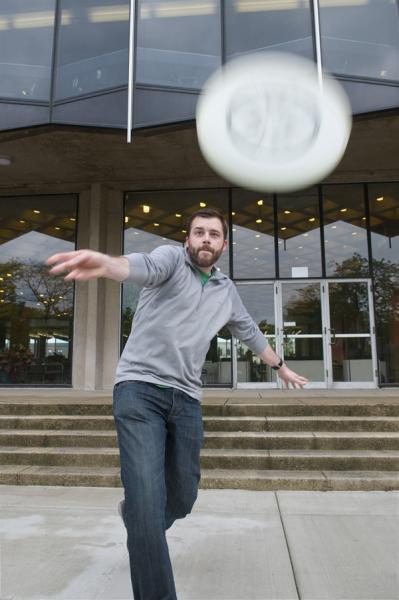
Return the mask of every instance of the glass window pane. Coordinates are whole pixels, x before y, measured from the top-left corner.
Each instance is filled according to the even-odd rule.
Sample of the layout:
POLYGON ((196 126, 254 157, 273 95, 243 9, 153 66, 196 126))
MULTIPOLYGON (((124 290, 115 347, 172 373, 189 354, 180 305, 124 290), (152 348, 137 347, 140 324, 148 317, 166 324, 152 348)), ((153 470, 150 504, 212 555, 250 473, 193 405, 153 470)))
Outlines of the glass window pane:
MULTIPOLYGON (((183 245, 186 235, 186 223, 189 215, 200 208, 211 207, 219 210, 228 220, 228 195, 227 190, 174 190, 176 191, 132 192, 126 193, 125 208, 124 253, 139 252, 150 252, 155 248, 164 244, 183 245)), ((202 380, 205 385, 231 384, 231 335, 225 327, 211 342, 206 358, 202 374, 202 380)), ((129 282, 123 285, 122 316, 122 350, 129 337, 141 287, 129 282)), ((218 260, 217 267, 225 273, 229 275, 229 263, 228 248, 218 260)))
POLYGON ((332 348, 333 378, 335 382, 348 382, 369 381, 373 381, 373 367, 371 351, 371 344, 369 338, 337 338, 332 348))
POLYGON ((337 73, 382 79, 395 80, 399 79, 399 20, 398 3, 392 0, 372 0, 356 2, 333 2, 329 0, 320 0, 320 13, 323 59, 324 66, 328 71, 337 73))
POLYGON ((313 59, 312 24, 310 9, 308 0, 225 0, 225 33, 226 53, 229 58, 255 50, 272 50, 282 52, 290 52, 313 59))
POLYGON ((323 187, 324 235, 326 262, 326 274, 330 277, 369 277, 369 264, 367 242, 367 226, 366 222, 363 185, 332 185, 323 187))
POLYGON ((76 196, 45 196, 2 198, 0 209, 1 228, 0 273, 0 383, 4 385, 63 384, 71 384, 71 357, 73 322, 73 282, 66 282, 62 276, 50 276, 45 261, 52 253, 75 250, 76 214, 76 196))
POLYGON ((207 78, 221 63, 221 51, 219 3, 215 0, 202 1, 194 0, 139 0, 139 15, 137 27, 137 65, 136 80, 140 83, 164 85, 180 88, 189 88, 200 89, 207 78))
POLYGON ((0 96, 4 98, 13 98, 23 100, 49 100, 55 13, 55 0, 2 0, 0 11, 0 96))
POLYGON ((322 273, 321 263, 320 230, 319 201, 317 188, 310 189, 287 195, 279 195, 277 199, 278 203, 278 241, 280 277, 320 277, 322 273))
MULTIPOLYGON (((239 284, 237 287, 238 292, 246 308, 251 316, 257 324, 273 348, 275 348, 275 294, 273 284, 239 284)), ((276 373, 256 355, 242 342, 237 339, 237 381, 250 383, 259 382, 276 382, 276 373)))
POLYGON ((57 64, 55 94, 56 99, 61 99, 78 96, 100 90, 113 88, 127 84, 128 78, 129 11, 129 2, 125 0, 72 0, 60 0, 61 23, 58 35, 57 64))
POLYGON ((373 184, 369 186, 370 221, 373 261, 374 295, 379 366, 380 384, 399 384, 399 378, 399 183, 390 183, 388 184, 373 184))
POLYGON ((263 195, 239 189, 233 189, 232 215, 233 273, 235 279, 268 278, 275 278, 274 226, 273 199, 271 195, 263 195))

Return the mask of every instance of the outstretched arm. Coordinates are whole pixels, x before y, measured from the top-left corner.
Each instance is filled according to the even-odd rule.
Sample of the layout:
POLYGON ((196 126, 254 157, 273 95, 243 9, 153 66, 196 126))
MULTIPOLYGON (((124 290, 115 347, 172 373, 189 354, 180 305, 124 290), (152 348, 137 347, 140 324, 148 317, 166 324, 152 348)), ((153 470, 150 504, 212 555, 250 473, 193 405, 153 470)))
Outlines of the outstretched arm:
POLYGON ((111 279, 120 282, 124 281, 129 275, 129 262, 127 258, 122 256, 114 257, 96 251, 88 250, 80 250, 55 254, 47 259, 46 264, 55 266, 50 269, 50 274, 55 275, 68 271, 68 274, 63 278, 66 280, 88 280, 103 277, 111 279))
MULTIPOLYGON (((297 374, 293 371, 284 363, 282 365, 276 372, 279 377, 284 383, 288 389, 290 383, 295 388, 302 388, 310 381, 306 378, 297 374)), ((269 344, 262 353, 258 355, 261 359, 263 361, 272 367, 276 366, 280 363, 280 358, 273 350, 269 344)))

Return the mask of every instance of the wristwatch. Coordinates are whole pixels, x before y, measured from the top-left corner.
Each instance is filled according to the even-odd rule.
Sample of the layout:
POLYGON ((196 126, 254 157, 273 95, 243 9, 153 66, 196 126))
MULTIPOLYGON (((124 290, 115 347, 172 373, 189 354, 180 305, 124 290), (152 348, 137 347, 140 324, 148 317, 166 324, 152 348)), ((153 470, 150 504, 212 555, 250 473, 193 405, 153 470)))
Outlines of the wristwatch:
POLYGON ((284 362, 282 358, 280 358, 279 363, 276 365, 271 367, 272 369, 277 371, 278 370, 283 366, 284 362))

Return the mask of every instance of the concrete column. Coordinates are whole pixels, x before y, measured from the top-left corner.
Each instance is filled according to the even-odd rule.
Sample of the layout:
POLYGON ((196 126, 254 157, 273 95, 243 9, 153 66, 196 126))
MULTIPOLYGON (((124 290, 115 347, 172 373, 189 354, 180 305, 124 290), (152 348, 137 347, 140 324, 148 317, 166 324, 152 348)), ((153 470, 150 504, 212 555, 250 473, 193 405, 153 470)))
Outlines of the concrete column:
MULTIPOLYGON (((76 282, 75 299, 73 370, 72 382, 75 389, 94 390, 111 389, 116 365, 119 355, 120 303, 120 285, 116 282, 100 279, 86 282, 76 282)), ((119 256, 121 250, 122 222, 122 193, 111 190, 97 182, 79 196, 79 208, 77 249, 87 248, 119 256)))

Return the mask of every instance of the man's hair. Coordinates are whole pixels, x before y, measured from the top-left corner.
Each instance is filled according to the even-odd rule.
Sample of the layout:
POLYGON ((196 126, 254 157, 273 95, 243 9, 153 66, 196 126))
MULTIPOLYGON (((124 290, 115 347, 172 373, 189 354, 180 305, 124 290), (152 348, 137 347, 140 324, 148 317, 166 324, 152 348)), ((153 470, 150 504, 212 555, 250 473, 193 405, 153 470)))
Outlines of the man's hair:
POLYGON ((219 219, 222 225, 224 239, 226 239, 228 234, 228 226, 226 221, 222 214, 218 210, 210 208, 205 208, 197 211, 191 214, 187 222, 186 230, 189 237, 191 229, 193 220, 197 217, 208 218, 215 218, 219 219))

